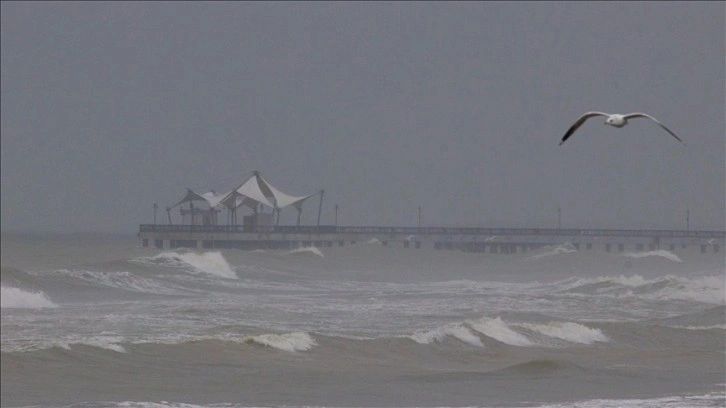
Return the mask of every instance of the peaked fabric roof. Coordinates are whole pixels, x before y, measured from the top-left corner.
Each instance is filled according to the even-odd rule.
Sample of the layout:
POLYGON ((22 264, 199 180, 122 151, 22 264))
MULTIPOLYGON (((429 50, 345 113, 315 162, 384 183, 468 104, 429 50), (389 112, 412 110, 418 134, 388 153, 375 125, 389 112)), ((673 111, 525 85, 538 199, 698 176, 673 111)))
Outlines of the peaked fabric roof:
POLYGON ((229 193, 225 194, 221 194, 217 193, 213 190, 210 191, 210 192, 202 194, 201 196, 206 200, 210 207, 210 208, 214 208, 218 206, 221 202, 229 193))
POLYGON ((235 209, 244 206, 254 209, 257 205, 258 201, 239 193, 237 190, 233 190, 228 193, 222 198, 221 203, 230 209, 235 209))
POLYGON ((170 209, 174 208, 178 206, 187 202, 194 201, 206 201, 206 200, 203 196, 198 194, 191 190, 192 189, 187 188, 187 191, 184 197, 176 204, 168 208, 170 209))
POLYGON ((248 180, 238 187, 235 191, 240 194, 251 199, 268 206, 268 207, 275 208, 274 204, 269 201, 267 197, 261 189, 257 181, 256 176, 252 175, 248 180))
POLYGON ((215 208, 221 204, 229 207, 228 202, 224 200, 229 196, 231 192, 230 193, 222 194, 218 193, 213 190, 209 192, 202 194, 197 193, 187 187, 187 191, 184 197, 176 204, 169 209, 174 208, 178 206, 187 202, 194 201, 204 201, 208 204, 210 208, 215 208))
POLYGON ((246 206, 253 209, 260 203, 274 209, 281 209, 291 205, 300 210, 303 202, 309 198, 318 194, 318 192, 305 196, 292 196, 282 192, 268 183, 258 172, 254 172, 254 174, 237 188, 225 194, 218 193, 213 190, 203 194, 199 194, 188 188, 186 194, 177 204, 173 205, 170 209, 191 201, 204 201, 212 208, 223 205, 230 209, 235 209, 241 206, 246 206))
POLYGON ((270 197, 271 195, 275 200, 276 207, 280 209, 292 205, 299 209, 301 208, 303 202, 309 198, 319 193, 318 192, 305 196, 292 196, 284 193, 274 187, 258 174, 256 174, 258 182, 261 186, 263 191, 267 190, 270 197))

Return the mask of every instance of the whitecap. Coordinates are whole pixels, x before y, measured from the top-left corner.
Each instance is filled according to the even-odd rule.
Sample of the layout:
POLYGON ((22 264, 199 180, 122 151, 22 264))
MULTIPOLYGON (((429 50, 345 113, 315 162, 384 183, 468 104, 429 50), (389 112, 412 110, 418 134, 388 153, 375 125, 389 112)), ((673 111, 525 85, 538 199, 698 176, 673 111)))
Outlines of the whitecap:
POLYGON ((255 336, 246 337, 244 340, 245 343, 254 343, 290 352, 301 351, 306 351, 317 345, 317 342, 308 333, 302 332, 292 332, 294 333, 278 334, 266 334, 255 336))
POLYGON ((27 308, 31 309, 50 308, 55 308, 58 306, 51 301, 45 293, 41 291, 37 292, 31 292, 20 289, 19 288, 2 286, 0 290, 0 307, 5 308, 27 308))
POLYGON ((175 252, 164 252, 152 257, 147 257, 137 258, 132 261, 144 263, 160 264, 166 266, 181 268, 190 267, 197 271, 225 278, 233 279, 237 279, 237 276, 233 269, 223 256, 218 250, 214 252, 205 252, 201 253, 191 252, 185 252, 181 253, 175 252))
POLYGON ((446 336, 451 336, 465 343, 479 347, 484 347, 484 345, 479 337, 475 335, 461 323, 452 323, 427 331, 418 331, 408 337, 420 344, 430 344, 434 342, 442 342, 446 336))
POLYGON ((635 258, 651 257, 653 256, 662 257, 675 262, 683 262, 682 259, 673 253, 665 250, 656 250, 652 251, 644 252, 626 253, 622 255, 625 256, 635 258))
POLYGON ((321 250, 315 247, 301 247, 287 252, 288 255, 307 255, 305 254, 320 256, 318 257, 324 258, 324 255, 321 250))
POLYGON ((550 256, 562 254, 577 252, 577 249, 573 245, 568 243, 568 244, 559 245, 550 251, 531 256, 525 259, 530 260, 534 260, 550 256))
POLYGON ((532 341, 525 336, 515 331, 499 317, 493 318, 483 317, 477 320, 468 322, 469 325, 475 330, 487 336, 506 344, 517 346, 530 346, 534 344, 532 341))
POLYGON ((536 324, 524 323, 518 324, 518 326, 540 333, 546 336, 560 339, 571 342, 585 344, 591 344, 595 342, 608 342, 609 338, 602 333, 599 329, 588 327, 577 323, 569 322, 551 322, 547 324, 536 324))

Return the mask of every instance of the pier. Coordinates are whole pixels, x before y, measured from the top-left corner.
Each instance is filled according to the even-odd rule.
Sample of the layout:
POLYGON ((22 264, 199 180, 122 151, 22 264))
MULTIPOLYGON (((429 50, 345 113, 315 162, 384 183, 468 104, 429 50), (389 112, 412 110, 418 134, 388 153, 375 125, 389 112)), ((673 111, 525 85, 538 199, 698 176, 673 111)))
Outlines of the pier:
POLYGON ((438 227, 323 226, 173 225, 141 224, 138 235, 144 247, 155 247, 161 249, 186 248, 209 249, 268 249, 289 250, 304 247, 339 247, 369 242, 378 242, 385 246, 409 249, 430 249, 499 254, 511 254, 530 251, 545 246, 568 245, 577 250, 597 250, 609 252, 636 252, 660 250, 675 252, 696 248, 701 253, 719 253, 723 251, 726 235, 725 231, 653 230, 633 229, 571 229, 549 228, 484 228, 438 227))

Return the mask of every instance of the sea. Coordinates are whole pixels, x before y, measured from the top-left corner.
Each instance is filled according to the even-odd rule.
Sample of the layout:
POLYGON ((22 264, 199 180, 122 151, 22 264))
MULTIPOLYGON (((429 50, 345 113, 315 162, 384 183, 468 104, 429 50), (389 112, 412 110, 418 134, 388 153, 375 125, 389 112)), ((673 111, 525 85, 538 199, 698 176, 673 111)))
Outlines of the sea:
POLYGON ((726 407, 726 263, 723 252, 702 254, 695 248, 633 252, 582 251, 566 244, 511 255, 390 247, 375 239, 343 247, 303 248, 292 250, 200 250, 143 248, 135 235, 55 235, 3 234, 1 241, 1 406, 6 407, 152 408, 231 407, 679 407, 726 407))

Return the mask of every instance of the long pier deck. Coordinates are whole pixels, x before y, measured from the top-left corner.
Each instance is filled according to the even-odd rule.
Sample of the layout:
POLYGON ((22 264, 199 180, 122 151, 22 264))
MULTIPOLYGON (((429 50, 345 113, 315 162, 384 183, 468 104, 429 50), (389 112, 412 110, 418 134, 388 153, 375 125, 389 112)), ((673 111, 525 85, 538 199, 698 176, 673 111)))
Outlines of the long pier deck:
POLYGON ((258 226, 254 228, 241 225, 179 225, 141 224, 138 235, 144 247, 153 246, 159 248, 228 248, 251 249, 293 249, 312 246, 321 247, 344 246, 376 240, 383 245, 413 249, 428 248, 506 254, 528 251, 543 246, 568 244, 579 250, 599 250, 618 252, 628 251, 633 252, 664 249, 674 252, 697 246, 701 253, 719 253, 723 250, 726 239, 726 231, 660 230, 634 229, 570 229, 548 228, 480 228, 458 227, 391 227, 369 226, 258 226))

